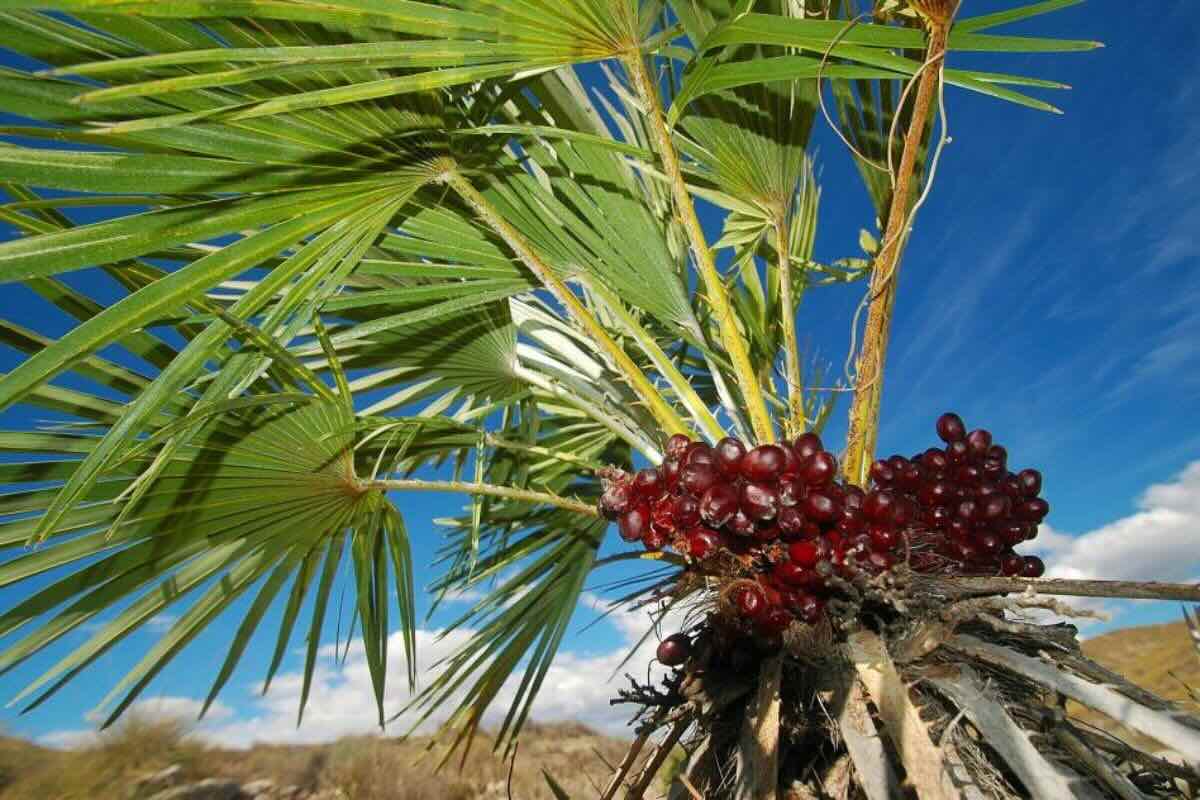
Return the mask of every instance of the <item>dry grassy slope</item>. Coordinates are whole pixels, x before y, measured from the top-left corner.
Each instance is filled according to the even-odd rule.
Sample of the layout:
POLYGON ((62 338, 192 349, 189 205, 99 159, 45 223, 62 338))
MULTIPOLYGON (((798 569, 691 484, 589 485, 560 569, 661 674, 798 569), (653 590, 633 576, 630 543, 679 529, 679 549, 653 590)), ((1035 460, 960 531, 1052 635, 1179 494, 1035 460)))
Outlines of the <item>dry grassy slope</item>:
MULTIPOLYGON (((427 753, 428 740, 404 741, 371 737, 354 737, 319 746, 257 746, 244 752, 214 749, 186 735, 185 725, 135 720, 106 735, 97 746, 68 751, 49 750, 20 739, 0 736, 0 800, 122 800, 128 797, 128 787, 139 777, 178 763, 188 783, 210 777, 245 782, 266 778, 281 786, 297 785, 312 793, 337 789, 352 800, 504 800, 509 764, 491 751, 492 740, 481 735, 460 771, 456 761, 439 772, 434 769, 439 752, 427 753)), ((542 775, 542 768, 550 772, 573 798, 593 797, 598 793, 595 787, 610 773, 604 762, 615 765, 625 753, 627 742, 598 734, 581 725, 564 724, 528 727, 512 775, 512 797, 524 800, 550 800, 553 796, 542 775)))
MULTIPOLYGON (((1200 694, 1200 654, 1196 651, 1185 622, 1126 628, 1101 635, 1083 642, 1083 652, 1096 661, 1160 696, 1178 702, 1184 707, 1200 712, 1200 706, 1188 693, 1188 686, 1200 694)), ((1106 717, 1073 705, 1072 712, 1089 723, 1114 731, 1119 730, 1106 717)), ((1119 735, 1136 738, 1138 742, 1155 750, 1162 749, 1167 745, 1154 743, 1123 729, 1119 735)))

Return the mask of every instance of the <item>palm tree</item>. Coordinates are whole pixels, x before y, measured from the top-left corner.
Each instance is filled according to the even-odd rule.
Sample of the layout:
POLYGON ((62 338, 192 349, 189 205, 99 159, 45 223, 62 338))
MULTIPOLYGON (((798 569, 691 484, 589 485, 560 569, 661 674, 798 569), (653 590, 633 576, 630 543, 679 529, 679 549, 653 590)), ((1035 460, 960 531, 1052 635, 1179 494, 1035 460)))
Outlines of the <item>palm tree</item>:
POLYGON ((847 478, 862 483, 874 446, 887 333, 903 245, 941 144, 933 129, 945 84, 1041 110, 1056 110, 1025 90, 1063 88, 1054 81, 941 66, 945 51, 1039 52, 1085 50, 1095 43, 997 35, 990 29, 1073 4, 1050 0, 955 22, 952 0, 889 0, 860 15, 854 3, 777 0, 2 0, 0 31, 31 66, 0 72, 0 105, 28 122, 1 128, 0 176, 11 199, 0 212, 24 237, 0 245, 0 281, 21 284, 71 321, 37 330, 0 319, 3 341, 28 356, 0 379, 0 408, 35 407, 60 421, 1 433, 5 460, 0 585, 29 588, 0 618, 0 634, 18 636, 0 655, 0 670, 11 670, 97 618, 99 628, 19 694, 30 710, 168 608, 178 619, 101 702, 111 723, 171 660, 239 598, 251 598, 207 701, 225 686, 270 609, 282 607, 267 684, 300 628, 306 648, 302 712, 339 571, 350 573, 354 612, 382 722, 389 631, 401 631, 410 684, 415 684, 415 586, 403 501, 408 492, 460 492, 471 504, 450 526, 435 595, 487 586, 486 595, 451 627, 471 626, 474 636, 412 700, 422 717, 446 714, 455 745, 468 742, 506 680, 524 673, 499 739, 516 737, 565 632, 608 525, 596 512, 599 467, 660 461, 665 437, 678 432, 713 442, 730 432, 761 443, 820 427, 834 407, 819 364, 805 370, 795 325, 800 298, 827 283, 871 279, 845 465, 847 478), (836 115, 880 220, 880 243, 866 242, 870 257, 823 265, 812 258, 820 195, 808 147, 814 126, 836 115), (697 211, 705 203, 725 212, 720 240, 708 241, 697 211), (84 268, 101 277, 85 284, 63 277, 84 268), (101 221, 76 223, 83 209, 99 209, 101 221))

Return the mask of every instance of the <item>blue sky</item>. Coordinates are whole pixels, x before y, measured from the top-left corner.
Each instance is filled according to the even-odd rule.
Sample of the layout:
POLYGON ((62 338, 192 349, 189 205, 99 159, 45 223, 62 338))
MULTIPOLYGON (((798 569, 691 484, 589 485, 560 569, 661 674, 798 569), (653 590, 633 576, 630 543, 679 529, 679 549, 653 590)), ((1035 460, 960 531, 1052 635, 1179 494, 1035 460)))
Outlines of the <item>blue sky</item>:
MULTIPOLYGON (((1081 54, 973 59, 972 64, 1063 80, 1075 89, 1049 97, 1066 115, 1043 114, 952 89, 947 92, 951 135, 932 193, 920 216, 904 263, 886 381, 880 449, 910 453, 933 442, 932 420, 943 410, 956 409, 972 425, 989 427, 1016 463, 1042 468, 1052 510, 1042 547, 1056 575, 1194 580, 1200 576, 1200 322, 1200 153, 1200 88, 1200 23, 1189 0, 1129 5, 1094 0, 1004 32, 1100 39, 1106 48, 1081 54)), ((284 675, 264 702, 252 693, 270 657, 265 636, 257 642, 222 697, 224 704, 206 728, 216 737, 236 744, 256 738, 320 738, 369 728, 374 718, 362 660, 353 651, 344 670, 324 658, 306 725, 295 731, 297 654, 289 655, 284 675)), ((643 622, 626 614, 569 637, 536 710, 542 717, 579 717, 616 730, 623 720, 606 707, 611 688, 603 684, 643 622)), ((0 723, 6 730, 59 741, 89 725, 83 715, 152 643, 161 626, 134 635, 44 706, 24 717, 4 708, 0 723)), ((826 260, 856 254, 858 233, 873 217, 864 190, 842 145, 824 130, 816 137, 823 194, 817 256, 826 260)), ((236 612, 190 646, 148 692, 162 710, 184 711, 205 694, 238 617, 236 612)), ((802 340, 840 371, 851 317, 863 287, 818 290, 808 295, 798 317, 802 340)), ((458 510, 456 498, 426 496, 400 498, 410 521, 418 565, 430 562, 438 537, 429 520, 458 510)), ((1142 603, 1114 605, 1112 626, 1178 619, 1177 605, 1142 603)), ((4 700, 84 640, 81 635, 0 680, 4 700)), ((41 313, 8 286, 0 294, 0 314, 20 321, 41 313)), ((844 432, 844 404, 828 429, 828 442, 839 442, 844 432)), ((975 0, 969 10, 981 13, 1013 3, 975 0)), ((0 589, 0 605, 12 604, 22 590, 0 589)), ((595 614, 582 607, 575 625, 580 630, 595 614)), ((448 645, 427 643, 425 663, 448 645)), ((0 353, 0 369, 10 369, 15 356, 0 353)), ((721 221, 712 213, 705 221, 715 232, 721 221)))

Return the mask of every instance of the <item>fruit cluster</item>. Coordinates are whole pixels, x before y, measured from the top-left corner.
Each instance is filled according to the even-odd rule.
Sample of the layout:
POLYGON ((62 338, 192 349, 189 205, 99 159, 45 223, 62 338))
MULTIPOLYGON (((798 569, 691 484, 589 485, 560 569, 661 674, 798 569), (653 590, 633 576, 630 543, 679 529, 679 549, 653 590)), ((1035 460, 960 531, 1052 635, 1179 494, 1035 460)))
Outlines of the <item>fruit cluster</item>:
POLYGON ((872 464, 868 490, 838 479, 838 461, 812 432, 793 441, 748 448, 736 438, 724 438, 713 447, 677 434, 669 439, 663 464, 631 474, 615 469, 603 470, 600 509, 617 524, 624 541, 642 543, 648 550, 674 549, 695 565, 714 565, 719 554, 728 554, 739 562, 722 594, 726 606, 751 629, 766 636, 778 635, 795 620, 817 622, 838 581, 862 572, 878 574, 903 561, 915 572, 965 575, 998 574, 1037 577, 1045 570, 1040 558, 1015 554, 1012 547, 1035 536, 1050 507, 1040 496, 1041 476, 1036 470, 1008 471, 1006 451, 984 430, 967 431, 958 415, 947 413, 937 421, 937 432, 946 445, 908 458, 897 455, 872 464))

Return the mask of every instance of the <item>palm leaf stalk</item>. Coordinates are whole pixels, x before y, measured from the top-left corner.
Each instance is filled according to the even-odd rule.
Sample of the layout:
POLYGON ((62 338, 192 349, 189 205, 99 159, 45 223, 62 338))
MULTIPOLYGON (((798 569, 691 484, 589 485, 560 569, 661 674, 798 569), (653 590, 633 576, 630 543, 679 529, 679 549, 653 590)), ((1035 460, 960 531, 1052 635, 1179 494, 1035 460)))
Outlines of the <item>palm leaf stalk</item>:
POLYGON ((856 372, 857 387, 850 410, 846 452, 843 466, 844 474, 855 483, 865 484, 869 467, 874 457, 883 389, 883 376, 892 319, 898 287, 900 265, 912 222, 910 211, 913 186, 917 173, 918 155, 942 77, 948 34, 957 3, 935 0, 931 7, 915 6, 924 11, 928 34, 926 56, 918 82, 900 162, 896 172, 882 241, 874 264, 869 289, 870 302, 856 372))
MULTIPOLYGON (((737 0, 451 0, 199 1, 9 0, 0 4, 0 37, 45 69, 0 71, 0 105, 27 122, 0 127, 0 218, 23 235, 0 244, 0 277, 68 325, 0 318, 0 340, 21 358, 0 380, 0 407, 24 416, 1 435, 0 586, 22 589, 0 616, 0 672, 10 673, 88 633, 23 687, 14 702, 32 711, 157 617, 176 619, 102 699, 105 725, 129 709, 218 618, 242 614, 203 705, 209 710, 261 636, 270 652, 264 687, 284 673, 297 635, 301 720, 329 630, 357 632, 381 724, 397 715, 438 724, 456 754, 493 723, 499 747, 514 748, 592 574, 620 563, 654 567, 613 583, 618 606, 681 615, 698 643, 714 631, 739 568, 727 547, 708 561, 689 548, 601 553, 611 489, 640 467, 678 466, 678 434, 715 444, 731 431, 761 444, 820 429, 834 402, 804 382, 796 322, 801 296, 866 274, 860 259, 820 263, 812 253, 819 195, 809 140, 818 102, 814 80, 833 81, 842 132, 857 151, 865 187, 886 227, 873 267, 869 313, 844 469, 859 477, 874 451, 888 327, 917 179, 929 170, 925 138, 935 90, 948 85, 1047 112, 1056 109, 1025 91, 1065 88, 1042 78, 941 67, 944 53, 1087 51, 1094 42, 994 35, 990 29, 1072 5, 1075 0, 1046 0, 952 23, 953 2, 889 4, 874 21, 853 23, 853 4, 737 0), (430 491, 463 496, 459 515, 442 520, 432 609, 475 591, 481 597, 440 630, 470 632, 465 644, 426 675, 416 675, 417 599, 405 499, 430 491), (397 709, 387 684, 389 649, 404 660, 409 700, 397 709), (726 213, 721 237, 709 243, 697 216, 701 200, 726 213), (899 161, 894 184, 865 164, 899 161), (898 86, 915 81, 914 103, 896 102, 898 86), (600 62, 588 84, 573 67, 600 62)), ((1058 595, 1197 600, 1197 587, 922 573, 901 565, 874 580, 844 579, 823 622, 789 624, 782 646, 743 670, 675 670, 665 693, 639 686, 621 698, 642 707, 635 743, 604 795, 643 796, 676 742, 689 752, 682 792, 759 799, 797 778, 814 792, 893 797, 900 766, 922 796, 970 796, 969 786, 1062 797, 1078 788, 1125 793, 1131 780, 1191 780, 1191 772, 1084 730, 1039 702, 1039 692, 1078 699, 1196 755, 1187 714, 1082 658, 1071 630, 1008 617, 1034 609, 1068 614, 1058 595), (1000 683, 1001 704, 980 688, 983 674, 1000 683), (1057 673, 1033 656, 1051 652, 1057 673)))

